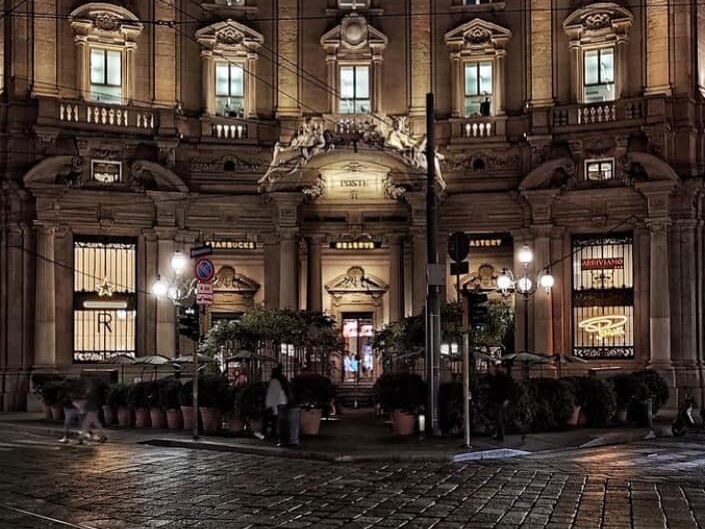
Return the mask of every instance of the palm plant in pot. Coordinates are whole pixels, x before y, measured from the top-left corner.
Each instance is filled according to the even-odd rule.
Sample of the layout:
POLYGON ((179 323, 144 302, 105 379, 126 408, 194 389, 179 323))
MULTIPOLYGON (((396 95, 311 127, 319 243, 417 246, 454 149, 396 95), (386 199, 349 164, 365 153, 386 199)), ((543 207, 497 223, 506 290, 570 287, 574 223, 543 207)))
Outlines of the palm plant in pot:
POLYGON ((262 382, 256 382, 247 385, 240 391, 237 398, 236 407, 249 430, 253 432, 262 432, 262 419, 264 414, 267 385, 262 382))
POLYGON ((109 386, 106 396, 107 405, 111 407, 115 411, 117 419, 118 425, 122 427, 131 426, 131 414, 130 409, 128 406, 128 386, 121 383, 117 383, 109 386))
POLYGON ((159 381, 159 397, 161 408, 166 412, 167 425, 170 430, 182 429, 182 416, 180 406, 180 397, 181 385, 179 381, 172 377, 168 377, 159 381))
POLYGON ((147 428, 150 424, 150 416, 149 409, 148 388, 149 382, 138 382, 129 387, 128 394, 128 405, 134 410, 135 420, 135 426, 138 428, 147 428))
POLYGON ((293 398, 293 404, 301 408, 300 418, 301 432, 305 435, 318 435, 320 430, 320 423, 323 410, 328 409, 335 395, 335 389, 330 379, 319 374, 311 373, 299 375, 292 380, 291 391, 293 398))
POLYGON ((225 398, 225 391, 227 387, 227 382, 222 376, 216 375, 206 375, 199 378, 198 395, 199 411, 203 425, 204 432, 208 434, 213 434, 219 432, 222 422, 222 418, 223 406, 225 398))
POLYGON ((425 383, 419 375, 407 373, 391 373, 382 375, 375 384, 375 395, 378 402, 390 416, 393 430, 396 435, 404 436, 413 434, 414 430, 416 414, 424 406, 426 395, 426 388, 425 383))

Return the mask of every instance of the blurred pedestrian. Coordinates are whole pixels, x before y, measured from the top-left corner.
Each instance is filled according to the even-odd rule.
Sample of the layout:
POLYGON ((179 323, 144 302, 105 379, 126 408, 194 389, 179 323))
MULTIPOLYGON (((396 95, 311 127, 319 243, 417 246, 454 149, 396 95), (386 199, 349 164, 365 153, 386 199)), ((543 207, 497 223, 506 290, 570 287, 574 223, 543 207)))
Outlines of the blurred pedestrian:
MULTIPOLYGON (((60 399, 64 409, 64 422, 63 437, 57 442, 64 444, 69 443, 70 432, 70 428, 73 423, 81 425, 81 411, 74 401, 80 399, 79 380, 69 379, 64 382, 60 395, 60 399)), ((79 433, 79 443, 80 441, 80 432, 79 433)))
POLYGON ((91 379, 88 383, 85 398, 85 412, 82 427, 82 439, 89 441, 97 441, 102 443, 108 439, 104 432, 104 429, 99 417, 99 410, 102 404, 102 382, 98 379, 91 379))
POLYGON ((277 366, 272 371, 271 379, 267 387, 267 391, 265 401, 265 415, 263 429, 265 434, 269 433, 271 439, 275 440, 279 440, 283 424, 286 420, 286 407, 289 400, 287 396, 288 382, 283 373, 281 366, 277 366))

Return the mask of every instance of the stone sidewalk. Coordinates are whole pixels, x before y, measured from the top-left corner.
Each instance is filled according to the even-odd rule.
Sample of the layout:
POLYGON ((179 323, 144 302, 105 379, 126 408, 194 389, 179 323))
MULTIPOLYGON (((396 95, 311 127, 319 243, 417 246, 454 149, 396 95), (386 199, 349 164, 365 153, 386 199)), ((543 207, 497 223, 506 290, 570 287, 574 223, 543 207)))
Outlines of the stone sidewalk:
MULTIPOLYGON (((381 419, 373 416, 369 410, 351 410, 331 421, 323 421, 320 436, 303 438, 301 446, 294 448, 279 448, 270 441, 235 435, 203 436, 197 441, 192 440, 190 432, 148 429, 128 429, 113 427, 106 429, 110 442, 221 451, 337 462, 386 461, 423 461, 456 462, 513 457, 540 452, 623 444, 669 435, 668 423, 658 424, 653 430, 646 428, 624 428, 580 429, 558 432, 507 435, 503 443, 487 437, 474 437, 471 450, 464 448, 460 438, 423 439, 418 436, 399 438, 392 435, 389 426, 381 419)), ((62 424, 43 420, 40 414, 32 413, 10 414, 0 414, 0 422, 15 429, 51 434, 59 438, 62 434, 62 424)))

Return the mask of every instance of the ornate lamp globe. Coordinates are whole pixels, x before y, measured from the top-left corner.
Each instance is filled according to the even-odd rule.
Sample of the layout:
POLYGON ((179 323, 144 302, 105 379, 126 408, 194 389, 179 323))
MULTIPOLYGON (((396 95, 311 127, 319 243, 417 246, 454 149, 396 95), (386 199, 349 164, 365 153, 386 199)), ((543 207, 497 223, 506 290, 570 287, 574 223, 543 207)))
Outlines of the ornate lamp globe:
POLYGON ((172 256, 170 265, 176 274, 180 274, 185 271, 188 265, 189 261, 186 255, 181 252, 177 252, 172 256))
POLYGON ((527 266, 534 260, 534 256, 532 251, 527 244, 518 252, 518 260, 522 265, 527 266))
POLYGON ((169 287, 168 283, 162 279, 158 276, 156 281, 152 285, 151 290, 153 294, 157 297, 163 297, 168 294, 169 287))
POLYGON ((513 285, 513 281, 509 275, 503 272, 497 279, 497 286, 500 290, 505 292, 511 289, 513 285))
POLYGON ((533 287, 533 283, 531 279, 527 277, 521 277, 517 282, 517 286, 520 293, 525 294, 531 292, 533 287))
POLYGON ((554 286, 555 282, 555 280, 553 276, 548 272, 545 273, 545 274, 541 276, 540 281, 540 286, 548 291, 554 286))

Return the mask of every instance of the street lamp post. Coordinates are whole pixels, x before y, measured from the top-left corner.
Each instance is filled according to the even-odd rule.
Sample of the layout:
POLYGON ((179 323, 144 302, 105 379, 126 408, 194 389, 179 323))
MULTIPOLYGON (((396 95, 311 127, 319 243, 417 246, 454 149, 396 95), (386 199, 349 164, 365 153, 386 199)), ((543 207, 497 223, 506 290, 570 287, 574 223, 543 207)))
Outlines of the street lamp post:
MULTIPOLYGON (((152 293, 158 298, 168 298, 173 304, 175 309, 181 307, 188 305, 195 295, 197 282, 195 278, 187 277, 184 274, 189 264, 189 260, 187 256, 181 252, 175 252, 170 261, 170 265, 173 275, 168 278, 162 278, 159 274, 152 285, 152 293)), ((193 377, 192 381, 193 389, 192 405, 193 411, 193 440, 198 440, 199 436, 198 425, 198 347, 195 347, 193 357, 193 377)))
POLYGON ((530 297, 534 295, 542 287, 546 292, 550 292, 555 282, 555 280, 548 267, 544 268, 533 278, 529 272, 529 267, 534 259, 534 254, 527 244, 519 252, 517 256, 519 262, 522 266, 520 274, 516 274, 510 270, 504 269, 502 273, 497 280, 497 286, 504 296, 512 291, 522 295, 524 302, 524 352, 528 352, 529 348, 529 326, 528 305, 530 297))

